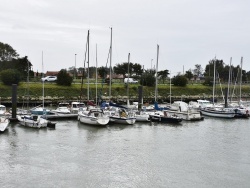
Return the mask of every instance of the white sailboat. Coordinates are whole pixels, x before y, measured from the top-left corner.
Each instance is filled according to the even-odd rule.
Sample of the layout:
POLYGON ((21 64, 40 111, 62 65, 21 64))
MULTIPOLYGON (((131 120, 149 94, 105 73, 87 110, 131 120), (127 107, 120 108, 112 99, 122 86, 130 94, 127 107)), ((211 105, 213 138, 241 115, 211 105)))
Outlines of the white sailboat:
MULTIPOLYGON (((17 115, 17 118, 21 125, 31 127, 38 128, 47 127, 48 121, 46 118, 41 115, 36 115, 32 114, 30 115, 28 114, 24 115, 20 114, 22 115, 17 115)), ((43 109, 44 107, 44 84, 43 86, 43 109)), ((28 85, 29 83, 29 61, 28 63, 28 85)), ((42 63, 43 61, 43 51, 42 53, 42 63)))
POLYGON ((33 115, 18 115, 17 118, 21 125, 31 127, 38 128, 47 127, 48 121, 49 120, 47 120, 41 116, 39 115, 35 115, 31 114, 33 115))
POLYGON ((99 109, 92 109, 88 111, 85 110, 81 111, 79 111, 78 116, 78 118, 81 123, 93 125, 99 125, 103 126, 108 124, 110 119, 109 118, 108 116, 104 114, 103 110, 99 109))
POLYGON ((133 110, 130 110, 124 107, 110 102, 109 105, 111 107, 110 111, 106 112, 107 113, 109 114, 110 122, 113 123, 124 124, 131 125, 135 123, 136 121, 135 112, 134 114, 133 110))
POLYGON ((211 116, 211 117, 226 118, 234 118, 235 116, 235 111, 233 109, 229 108, 219 107, 215 105, 214 100, 215 86, 216 76, 215 71, 216 63, 216 59, 215 57, 214 64, 214 73, 213 90, 213 106, 211 107, 200 108, 202 109, 200 110, 202 115, 211 116))
MULTIPOLYGON (((105 115, 103 110, 92 106, 93 105, 91 101, 89 101, 89 32, 88 30, 87 41, 87 49, 86 49, 88 52, 88 61, 87 59, 88 65, 88 87, 87 92, 88 106, 87 111, 85 107, 80 107, 78 114, 78 119, 81 123, 85 124, 94 125, 106 126, 109 122, 109 117, 106 115, 105 115)), ((96 103, 97 101, 97 68, 96 70, 96 103)), ((96 48, 96 68, 97 66, 97 46, 96 48)))
POLYGON ((8 117, 4 116, 0 116, 0 132, 1 132, 5 131, 8 126, 10 121, 8 117))
POLYGON ((4 115, 5 113, 6 115, 7 109, 6 111, 6 106, 0 104, 0 116, 4 115))

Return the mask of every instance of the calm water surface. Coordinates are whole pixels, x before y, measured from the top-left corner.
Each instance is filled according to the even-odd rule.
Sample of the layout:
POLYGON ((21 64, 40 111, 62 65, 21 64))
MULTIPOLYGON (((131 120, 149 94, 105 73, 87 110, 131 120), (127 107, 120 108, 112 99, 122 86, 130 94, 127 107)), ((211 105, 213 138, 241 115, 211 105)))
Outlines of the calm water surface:
POLYGON ((103 128, 84 125, 74 120, 58 121, 55 129, 35 129, 23 127, 16 123, 12 123, 6 132, 0 134, 0 187, 111 187, 115 188, 120 187, 223 187, 250 187, 250 119, 221 120, 222 119, 207 118, 202 122, 182 122, 179 126, 153 123, 137 123, 132 126, 116 125, 108 126, 103 128))

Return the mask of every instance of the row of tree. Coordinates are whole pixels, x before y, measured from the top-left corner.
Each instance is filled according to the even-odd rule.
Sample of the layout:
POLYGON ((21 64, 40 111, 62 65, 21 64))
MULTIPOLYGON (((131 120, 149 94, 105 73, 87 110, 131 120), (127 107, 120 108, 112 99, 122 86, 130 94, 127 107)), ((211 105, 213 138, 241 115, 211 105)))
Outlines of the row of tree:
MULTIPOLYGON (((200 64, 196 64, 193 70, 189 70, 183 75, 179 73, 179 74, 172 79, 172 84, 182 86, 186 85, 187 81, 193 79, 195 80, 199 78, 201 79, 205 79, 205 84, 211 85, 213 76, 214 68, 214 64, 216 67, 216 77, 219 77, 222 82, 227 82, 230 75, 232 82, 236 82, 240 80, 239 78, 242 74, 242 81, 244 82, 250 80, 250 71, 241 70, 240 66, 238 64, 236 67, 227 65, 221 60, 210 60, 204 70, 200 64)), ((23 57, 19 57, 19 55, 10 45, 6 44, 0 42, 0 71, 1 79, 5 84, 15 83, 19 80, 27 80, 28 75, 32 78, 34 75, 31 62, 29 61, 27 56, 23 57), (16 76, 10 76, 11 74, 16 76)), ((155 75, 159 79, 164 83, 168 78, 169 74, 169 70, 162 70, 157 72, 153 69, 149 69, 145 70, 141 65, 137 63, 132 63, 125 62, 116 64, 112 69, 112 73, 123 75, 123 78, 128 77, 132 77, 139 80, 141 85, 149 86, 153 86, 155 83, 155 75)), ((69 71, 73 75, 79 74, 85 79, 89 74, 90 78, 95 78, 96 71, 96 67, 89 67, 89 69, 82 67, 75 69, 75 67, 71 67, 68 71, 62 69, 60 72, 63 76, 61 77, 67 80, 60 80, 60 74, 58 84, 66 85, 62 83, 67 82, 67 86, 71 82, 72 84, 72 78, 68 78, 69 76, 69 71)), ((105 80, 109 74, 109 68, 103 66, 98 68, 98 75, 105 80)))

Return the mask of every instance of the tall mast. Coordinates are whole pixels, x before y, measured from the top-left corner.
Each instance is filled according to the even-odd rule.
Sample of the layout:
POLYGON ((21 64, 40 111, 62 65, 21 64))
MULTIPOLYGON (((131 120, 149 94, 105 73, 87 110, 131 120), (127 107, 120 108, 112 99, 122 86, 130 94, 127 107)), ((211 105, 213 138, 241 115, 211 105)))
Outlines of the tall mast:
POLYGON ((129 105, 129 77, 130 79, 129 71, 130 57, 130 52, 128 55, 128 74, 127 87, 127 105, 129 105))
POLYGON ((87 39, 88 43, 87 41, 88 45, 87 48, 88 48, 87 52, 88 50, 88 57, 87 61, 88 65, 88 71, 87 80, 88 84, 87 91, 87 99, 89 102, 89 29, 88 32, 88 38, 87 39))
POLYGON ((97 56, 97 43, 96 45, 96 106, 97 104, 97 99, 98 101, 97 92, 97 82, 98 78, 97 69, 98 65, 97 56))
MULTIPOLYGON (((43 98, 42 97, 43 101, 42 100, 43 104, 42 102, 43 108, 44 110, 44 80, 43 83, 43 88, 42 92, 43 98)), ((44 72, 43 57, 43 50, 42 53, 42 72, 44 75, 43 71, 44 72)), ((43 75, 43 77, 44 77, 44 76, 43 75)))
POLYGON ((27 78, 28 88, 28 93, 27 91, 28 95, 27 104, 27 109, 29 106, 29 92, 30 88, 29 81, 29 68, 30 70, 29 66, 29 62, 27 58, 26 57, 27 65, 28 63, 27 67, 28 65, 28 71, 27 76, 28 74, 27 78))
POLYGON ((157 73, 158 71, 158 64, 159 50, 159 46, 157 43, 157 56, 156 67, 155 72, 156 70, 155 77, 155 83, 156 81, 155 85, 156 83, 155 88, 155 101, 157 101, 158 89, 157 87, 158 83, 157 73))
POLYGON ((111 91, 112 77, 112 26, 111 28, 111 34, 110 49, 110 67, 109 82, 109 100, 111 100, 111 91))
POLYGON ((216 75, 215 74, 216 62, 216 58, 215 56, 214 63, 214 73, 213 86, 213 103, 214 105, 214 101, 215 89, 215 81, 216 75))
POLYGON ((241 100, 241 92, 242 78, 242 67, 243 61, 243 57, 241 57, 241 62, 240 75, 240 102, 241 100))
POLYGON ((170 105, 171 103, 171 70, 170 72, 170 105))
POLYGON ((228 82, 228 89, 227 96, 229 99, 230 93, 230 88, 229 90, 231 83, 231 70, 232 56, 230 59, 229 75, 228 82))
MULTIPOLYGON (((83 61, 84 65, 84 70, 82 71, 81 86, 81 90, 80 101, 81 101, 83 93, 83 80, 85 75, 86 69, 86 65, 85 67, 86 62, 87 48, 88 44, 88 40, 86 40, 86 43, 84 57, 84 63, 83 61)), ((87 37, 88 39, 88 34, 87 37)))

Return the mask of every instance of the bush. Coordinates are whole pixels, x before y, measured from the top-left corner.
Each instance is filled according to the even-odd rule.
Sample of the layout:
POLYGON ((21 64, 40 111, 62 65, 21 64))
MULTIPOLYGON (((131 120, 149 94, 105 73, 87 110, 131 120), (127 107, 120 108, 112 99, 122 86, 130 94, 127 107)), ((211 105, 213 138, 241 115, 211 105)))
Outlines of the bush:
POLYGON ((203 85, 212 86, 213 86, 213 78, 211 77, 206 77, 204 82, 203 85))
POLYGON ((153 74, 148 73, 144 73, 141 77, 140 84, 144 86, 154 86, 155 84, 155 78, 153 74))
POLYGON ((69 75, 65 69, 61 69, 57 76, 57 78, 56 82, 58 85, 71 86, 72 82, 73 82, 73 78, 69 75))
POLYGON ((8 69, 1 71, 1 74, 0 74, 2 82, 6 85, 18 84, 20 81, 20 76, 21 78, 20 74, 21 76, 20 72, 14 69, 8 69))
POLYGON ((175 76, 172 80, 172 84, 175 86, 180 86, 185 87, 187 85, 188 81, 186 77, 182 75, 179 75, 175 76))

